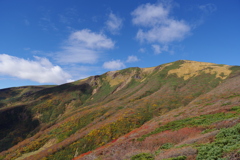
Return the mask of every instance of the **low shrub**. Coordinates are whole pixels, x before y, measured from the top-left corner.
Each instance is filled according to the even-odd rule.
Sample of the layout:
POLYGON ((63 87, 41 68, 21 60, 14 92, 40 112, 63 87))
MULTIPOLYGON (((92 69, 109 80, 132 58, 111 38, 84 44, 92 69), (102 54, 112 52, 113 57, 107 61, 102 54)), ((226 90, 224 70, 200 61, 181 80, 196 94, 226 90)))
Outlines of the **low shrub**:
POLYGON ((155 159, 153 155, 149 153, 142 153, 135 155, 131 157, 131 160, 154 160, 155 159))
POLYGON ((173 147, 175 145, 171 143, 166 143, 162 145, 159 149, 169 149, 173 147))
POLYGON ((198 150, 197 160, 202 160, 202 159, 206 160, 219 159, 223 156, 223 153, 227 153, 235 150, 240 148, 240 142, 239 144, 240 138, 240 124, 237 124, 236 126, 229 128, 225 128, 220 130, 220 131, 216 136, 216 138, 214 142, 212 143, 205 144, 199 147, 198 150))
POLYGON ((180 156, 171 158, 165 159, 162 160, 186 160, 188 158, 185 156, 180 156))
POLYGON ((215 113, 217 114, 213 114, 203 115, 195 117, 178 120, 170 122, 165 125, 161 126, 153 131, 147 134, 142 136, 143 137, 138 138, 139 141, 141 141, 145 140, 145 138, 150 136, 154 134, 155 134, 168 130, 178 130, 185 127, 190 127, 203 126, 205 127, 213 123, 225 120, 231 118, 237 117, 240 115, 233 113, 215 113))
POLYGON ((231 111, 235 111, 239 113, 240 111, 240 106, 235 106, 230 109, 231 111))

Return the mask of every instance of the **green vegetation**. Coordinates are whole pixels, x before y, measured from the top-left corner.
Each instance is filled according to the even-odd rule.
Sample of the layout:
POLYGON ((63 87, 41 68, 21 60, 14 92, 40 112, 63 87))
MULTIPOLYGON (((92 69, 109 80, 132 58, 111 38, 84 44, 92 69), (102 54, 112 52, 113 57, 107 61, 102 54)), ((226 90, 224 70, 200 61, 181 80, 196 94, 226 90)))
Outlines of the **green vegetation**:
POLYGON ((59 116, 60 115, 64 113, 66 109, 66 105, 70 104, 72 102, 76 103, 74 104, 73 105, 79 104, 79 105, 83 104, 86 100, 87 98, 91 96, 92 89, 89 85, 83 84, 78 85, 66 84, 68 85, 63 85, 59 88, 53 87, 55 88, 48 88, 40 91, 40 93, 38 92, 34 95, 35 97, 40 96, 39 100, 32 104, 30 104, 35 106, 31 109, 33 113, 36 113, 41 114, 40 120, 45 123, 51 122, 55 122, 59 116))
POLYGON ((118 71, 118 73, 123 75, 127 75, 134 71, 137 73, 141 72, 140 71, 140 68, 136 67, 132 67, 128 68, 118 71))
POLYGON ((201 132, 203 134, 211 132, 217 129, 213 128, 211 129, 207 129, 201 132))
POLYGON ((142 136, 142 137, 137 140, 142 141, 145 139, 145 138, 150 136, 151 135, 155 134, 168 130, 178 130, 185 127, 203 126, 205 126, 205 127, 215 122, 222 121, 226 119, 237 117, 240 115, 233 113, 217 113, 215 114, 203 115, 195 117, 183 119, 182 120, 178 120, 170 122, 165 125, 161 126, 153 131, 147 134, 142 136))
POLYGON ((26 110, 26 106, 17 106, 4 111, 0 111, 0 128, 1 126, 0 133, 0 151, 2 151, 11 147, 15 145, 19 142, 26 138, 27 136, 31 136, 35 128, 39 125, 39 121, 38 120, 34 120, 33 121, 32 116, 30 111, 26 110))
POLYGON ((166 143, 162 145, 159 149, 169 149, 173 147, 175 145, 171 143, 166 143))
POLYGON ((75 133, 77 131, 88 125, 90 123, 96 118, 100 117, 101 116, 108 111, 107 110, 107 109, 103 110, 100 110, 102 111, 97 110, 84 115, 80 118, 76 118, 76 120, 72 121, 67 121, 67 122, 62 124, 57 128, 51 131, 50 134, 56 136, 59 142, 60 142, 67 138, 71 135, 75 133))
POLYGON ((131 157, 131 160, 154 160, 155 159, 153 155, 149 153, 142 153, 135 155, 131 157))
POLYGON ((220 159, 223 155, 223 153, 227 153, 238 149, 240 148, 240 124, 237 124, 236 126, 229 128, 225 128, 220 130, 220 131, 217 135, 213 143, 204 144, 199 147, 198 150, 197 160, 199 160, 206 159, 204 160, 220 159))
POLYGON ((71 156, 74 155, 76 148, 79 148, 79 154, 88 152, 97 148, 120 137, 121 136, 128 133, 134 129, 139 127, 147 121, 151 119, 152 117, 147 108, 143 110, 141 107, 138 112, 132 113, 132 115, 125 117, 123 117, 115 122, 112 123, 108 125, 106 125, 98 129, 95 129, 79 140, 57 152, 54 154, 49 156, 48 158, 52 160, 56 159, 61 160, 74 158, 71 156))
POLYGON ((185 112, 181 112, 178 114, 173 116, 176 117, 177 117, 184 113, 185 112))
POLYGON ((225 106, 233 104, 231 102, 227 102, 225 103, 224 103, 220 106, 225 106))
POLYGON ((162 160, 186 160, 188 158, 185 156, 180 156, 171 158, 165 159, 162 160))
POLYGON ((230 99, 236 97, 240 97, 240 94, 236 93, 234 93, 232 94, 227 97, 226 98, 226 99, 230 99))
POLYGON ((230 77, 235 77, 239 75, 240 71, 240 66, 233 66, 229 69, 233 71, 232 72, 229 77, 232 78, 230 77))
POLYGON ((173 145, 175 144, 170 143, 166 143, 162 145, 161 145, 158 150, 155 151, 155 155, 158 155, 163 152, 163 150, 169 149, 175 146, 173 145))
POLYGON ((106 75, 102 75, 101 77, 100 75, 100 80, 101 84, 100 88, 99 88, 97 93, 93 95, 91 100, 86 101, 86 103, 82 106, 86 106, 94 103, 103 101, 106 97, 107 97, 115 90, 117 86, 115 86, 111 87, 109 83, 103 79, 107 76, 106 75))
POLYGON ((240 66, 232 66, 230 69, 235 72, 240 71, 240 66))
POLYGON ((240 113, 240 106, 235 106, 230 109, 232 111, 237 111, 235 112, 240 113))

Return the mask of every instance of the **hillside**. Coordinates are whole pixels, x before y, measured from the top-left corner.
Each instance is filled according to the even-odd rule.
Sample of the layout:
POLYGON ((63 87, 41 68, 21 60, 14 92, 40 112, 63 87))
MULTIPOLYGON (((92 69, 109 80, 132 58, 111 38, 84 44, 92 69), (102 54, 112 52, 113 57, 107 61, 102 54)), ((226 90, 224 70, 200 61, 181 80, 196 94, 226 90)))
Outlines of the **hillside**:
POLYGON ((0 90, 0 159, 9 160, 41 160, 66 160, 70 159, 81 160, 122 160, 129 159, 133 160, 142 159, 166 159, 170 160, 213 159, 222 158, 234 160, 240 159, 240 110, 240 67, 192 61, 182 60, 149 68, 129 68, 117 71, 111 71, 104 74, 57 86, 29 86, 4 89, 0 90))

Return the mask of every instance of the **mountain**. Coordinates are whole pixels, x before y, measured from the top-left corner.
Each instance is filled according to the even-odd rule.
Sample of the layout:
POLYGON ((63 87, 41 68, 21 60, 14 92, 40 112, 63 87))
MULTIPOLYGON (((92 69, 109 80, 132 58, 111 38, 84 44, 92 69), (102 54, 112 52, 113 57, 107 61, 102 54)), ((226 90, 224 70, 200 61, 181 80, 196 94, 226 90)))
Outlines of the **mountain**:
POLYGON ((0 90, 0 159, 9 160, 48 160, 66 160, 70 159, 79 160, 83 159, 90 160, 121 160, 129 159, 133 160, 150 159, 186 160, 197 159, 240 159, 240 110, 240 66, 234 66, 183 60, 148 68, 141 68, 135 67, 117 71, 111 71, 104 74, 91 77, 70 83, 54 86, 30 86, 10 88, 0 90))

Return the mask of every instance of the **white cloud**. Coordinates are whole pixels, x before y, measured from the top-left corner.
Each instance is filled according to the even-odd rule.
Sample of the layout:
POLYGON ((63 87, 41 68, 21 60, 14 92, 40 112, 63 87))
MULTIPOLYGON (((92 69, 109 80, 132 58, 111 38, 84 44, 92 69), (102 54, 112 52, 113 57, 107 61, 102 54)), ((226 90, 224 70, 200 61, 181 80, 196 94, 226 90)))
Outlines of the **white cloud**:
POLYGON ((83 30, 75 32, 74 33, 70 35, 69 40, 70 45, 76 45, 85 46, 86 48, 101 49, 108 49, 113 48, 114 44, 111 39, 108 38, 104 35, 100 33, 101 34, 91 32, 89 29, 83 29, 83 30))
POLYGON ((152 49, 153 49, 155 54, 159 54, 163 52, 164 51, 168 51, 168 46, 164 45, 166 46, 160 47, 160 45, 154 44, 153 46, 152 44, 152 49))
POLYGON ((57 66, 54 66, 49 60, 45 58, 35 57, 35 60, 28 60, 12 56, 5 54, 0 54, 0 74, 7 75, 15 77, 22 79, 26 79, 34 81, 41 83, 55 83, 57 84, 66 83, 71 77, 68 73, 64 72, 61 67, 57 66))
POLYGON ((149 42, 150 42, 169 43, 175 41, 184 39, 187 34, 189 33, 190 29, 190 27, 183 21, 179 21, 171 20, 165 23, 167 24, 164 25, 156 26, 145 32, 144 31, 140 29, 137 34, 137 39, 141 40, 139 41, 143 41, 145 40, 149 42))
POLYGON ((160 4, 162 3, 156 4, 149 4, 149 3, 140 6, 132 12, 133 19, 132 20, 133 24, 140 26, 142 28, 138 30, 136 38, 142 42, 146 41, 151 43, 156 42, 164 44, 169 43, 174 41, 178 41, 184 39, 189 33, 191 29, 191 28, 185 21, 181 20, 177 20, 170 17, 169 15, 171 7, 170 5, 160 4))
POLYGON ((126 62, 128 63, 132 62, 136 62, 140 60, 136 57, 138 56, 135 56, 131 55, 133 56, 128 56, 128 58, 126 62))
POLYGON ((76 81, 72 79, 68 79, 67 82, 68 83, 69 83, 76 81))
POLYGON ((113 60, 111 61, 106 62, 103 64, 103 68, 111 70, 118 70, 126 67, 124 63, 119 60, 113 60))
POLYGON ((158 45, 152 45, 152 47, 154 51, 155 54, 160 54, 161 53, 160 46, 158 45))
POLYGON ((112 13, 111 12, 108 16, 108 19, 106 23, 107 29, 113 34, 118 34, 119 31, 122 27, 122 19, 114 14, 112 13))
POLYGON ((114 43, 111 39, 106 37, 104 34, 100 33, 95 33, 91 31, 88 29, 82 29, 84 30, 77 31, 71 34, 66 42, 62 47, 63 50, 57 53, 55 58, 58 62, 63 63, 89 63, 91 64, 97 62, 99 55, 103 50, 110 49, 114 48, 114 43))
POLYGON ((144 5, 141 5, 136 9, 132 12, 133 19, 132 20, 133 24, 138 25, 146 26, 150 26, 161 23, 162 22, 166 19, 167 19, 169 12, 169 7, 164 8, 164 5, 159 3, 160 4, 150 4, 148 3, 144 5))

